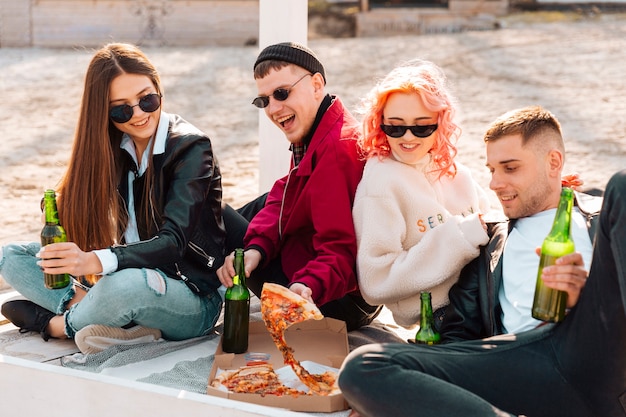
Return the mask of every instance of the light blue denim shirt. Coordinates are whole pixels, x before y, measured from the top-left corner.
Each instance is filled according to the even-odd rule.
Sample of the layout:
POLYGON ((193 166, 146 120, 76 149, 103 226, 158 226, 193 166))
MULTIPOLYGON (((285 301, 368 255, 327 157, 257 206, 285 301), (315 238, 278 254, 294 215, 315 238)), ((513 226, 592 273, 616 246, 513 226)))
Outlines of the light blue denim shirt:
MULTIPOLYGON (((149 164, 149 160, 152 156, 164 153, 166 143, 169 124, 169 115, 162 111, 154 140, 155 141, 152 153, 144 152, 141 162, 137 161, 135 147, 130 136, 124 133, 120 147, 128 152, 139 168, 137 175, 131 171, 128 174, 128 189, 132 191, 135 178, 144 174, 149 164)), ((126 243, 138 242, 140 239, 138 231, 134 203, 134 196, 132 192, 129 192, 128 199, 128 211, 129 215, 128 224, 124 235, 126 243)), ((103 268, 101 275, 105 275, 117 270, 118 264, 117 256, 109 249, 94 250, 94 252, 99 259, 103 268)), ((146 149, 150 149, 152 138, 146 149)))

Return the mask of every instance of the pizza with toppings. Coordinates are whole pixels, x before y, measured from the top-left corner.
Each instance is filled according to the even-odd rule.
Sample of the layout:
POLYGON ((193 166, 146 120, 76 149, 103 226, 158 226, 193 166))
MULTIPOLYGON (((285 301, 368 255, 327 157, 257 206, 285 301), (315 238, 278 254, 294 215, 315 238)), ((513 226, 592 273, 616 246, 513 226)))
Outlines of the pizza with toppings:
POLYGON ((311 319, 321 320, 323 316, 317 306, 299 295, 280 285, 271 283, 265 283, 261 295, 261 313, 266 326, 276 346, 282 354, 284 363, 290 366, 301 381, 313 392, 319 395, 328 395, 338 390, 336 383, 336 373, 329 371, 319 374, 310 374, 294 357, 294 350, 288 346, 284 338, 284 332, 290 325, 311 319))
POLYGON ((280 396, 289 395, 294 396, 315 394, 324 396, 337 393, 339 389, 336 383, 337 374, 331 370, 318 374, 313 374, 306 370, 294 356, 294 350, 285 342, 284 333, 290 325, 312 319, 319 320, 324 318, 317 306, 283 286, 270 283, 265 283, 260 297, 262 318, 276 346, 283 356, 284 363, 290 366, 298 378, 310 391, 307 392, 286 386, 280 380, 270 363, 265 363, 258 365, 253 364, 234 370, 221 371, 210 384, 218 389, 220 385, 235 393, 249 393, 280 396))
POLYGON ((241 367, 237 370, 221 372, 212 382, 212 386, 219 387, 220 384, 226 387, 229 391, 237 393, 248 393, 264 395, 274 395, 278 396, 289 395, 293 396, 306 395, 306 392, 285 386, 279 379, 278 375, 274 371, 270 363, 269 364, 258 365, 241 367))

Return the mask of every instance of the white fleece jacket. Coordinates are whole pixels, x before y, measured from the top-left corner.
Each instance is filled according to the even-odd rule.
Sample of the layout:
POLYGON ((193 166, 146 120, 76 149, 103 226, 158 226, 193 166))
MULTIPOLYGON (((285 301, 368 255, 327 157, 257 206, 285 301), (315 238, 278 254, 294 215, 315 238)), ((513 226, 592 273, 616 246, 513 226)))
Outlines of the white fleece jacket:
POLYGON ((488 243, 488 236, 481 224, 478 214, 489 212, 489 202, 485 192, 473 179, 468 168, 457 162, 457 174, 453 179, 446 177, 439 179, 427 173, 431 155, 427 155, 415 166, 402 163, 390 157, 382 159, 375 157, 368 160, 356 193, 353 214, 358 245, 357 266, 360 289, 367 303, 378 305, 383 304, 390 309, 397 324, 409 328, 418 324, 420 315, 420 291, 431 291, 433 310, 448 304, 448 290, 458 279, 461 269, 479 254, 479 246, 488 243))

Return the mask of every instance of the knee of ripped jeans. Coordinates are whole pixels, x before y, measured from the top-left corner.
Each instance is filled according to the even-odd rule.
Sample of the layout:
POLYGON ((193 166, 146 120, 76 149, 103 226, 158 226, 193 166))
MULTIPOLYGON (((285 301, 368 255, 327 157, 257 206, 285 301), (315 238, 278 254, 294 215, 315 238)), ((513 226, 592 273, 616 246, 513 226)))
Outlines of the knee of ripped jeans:
POLYGON ((73 286, 70 286, 66 293, 61 300, 55 312, 57 314, 64 314, 68 309, 68 305, 70 302, 74 297, 76 293, 76 292, 73 286))
POLYGON ((145 273, 146 282, 149 288, 150 288, 158 295, 164 295, 167 289, 165 276, 158 271, 157 270, 147 269, 145 273))

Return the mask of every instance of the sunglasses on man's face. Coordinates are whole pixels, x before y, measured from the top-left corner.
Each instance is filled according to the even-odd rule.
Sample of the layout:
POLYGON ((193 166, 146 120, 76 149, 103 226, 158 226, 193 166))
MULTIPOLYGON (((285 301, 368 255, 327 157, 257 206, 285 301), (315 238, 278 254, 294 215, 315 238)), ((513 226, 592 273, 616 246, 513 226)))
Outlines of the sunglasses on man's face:
POLYGON ((127 104, 120 105, 112 107, 109 112, 109 115, 112 120, 117 123, 126 123, 133 117, 134 111, 134 107, 138 106, 143 111, 147 113, 151 113, 157 110, 161 104, 161 95, 156 93, 151 93, 141 98, 137 104, 132 106, 127 104))
POLYGON ((438 126, 437 124, 429 125, 415 125, 411 126, 393 125, 389 125, 381 124, 380 127, 383 132, 388 136, 395 138, 399 138, 404 136, 407 130, 410 130, 413 135, 419 138, 425 138, 430 136, 437 130, 438 126))
MULTIPOLYGON (((288 97, 291 89, 297 84, 305 77, 308 75, 314 75, 312 74, 305 74, 289 87, 287 88, 280 88, 275 90, 272 94, 273 98, 278 101, 285 101, 288 97)), ((252 102, 252 104, 259 108, 266 108, 269 104, 269 96, 257 96, 252 102)))

